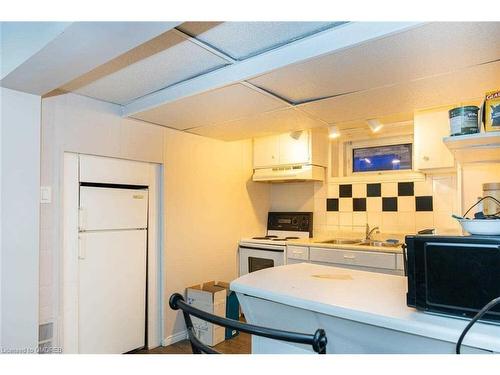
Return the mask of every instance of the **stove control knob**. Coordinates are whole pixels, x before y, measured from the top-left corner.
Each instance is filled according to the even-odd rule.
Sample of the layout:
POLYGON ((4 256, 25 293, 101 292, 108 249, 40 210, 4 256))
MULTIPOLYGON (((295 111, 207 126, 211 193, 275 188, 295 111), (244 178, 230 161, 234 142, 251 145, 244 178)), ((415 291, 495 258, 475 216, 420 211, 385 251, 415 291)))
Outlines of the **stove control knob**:
POLYGON ((309 225, 309 221, 308 218, 303 218, 303 219, 301 223, 302 228, 306 228, 307 229, 309 225))

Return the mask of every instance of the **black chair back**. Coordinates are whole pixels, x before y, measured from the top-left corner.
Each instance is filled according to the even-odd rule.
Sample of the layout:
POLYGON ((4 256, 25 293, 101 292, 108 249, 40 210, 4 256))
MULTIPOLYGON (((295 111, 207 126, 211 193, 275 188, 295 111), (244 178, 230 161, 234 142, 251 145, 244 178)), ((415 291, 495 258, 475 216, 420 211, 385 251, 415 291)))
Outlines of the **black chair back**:
POLYGON ((326 354, 327 338, 324 329, 317 329, 314 334, 308 334, 286 331, 249 324, 211 314, 196 308, 186 303, 182 295, 178 293, 173 293, 169 300, 169 306, 174 310, 182 310, 192 350, 194 354, 222 354, 211 347, 204 344, 196 337, 191 317, 194 316, 205 321, 224 327, 255 335, 272 339, 301 344, 311 345, 313 350, 319 354, 326 354))

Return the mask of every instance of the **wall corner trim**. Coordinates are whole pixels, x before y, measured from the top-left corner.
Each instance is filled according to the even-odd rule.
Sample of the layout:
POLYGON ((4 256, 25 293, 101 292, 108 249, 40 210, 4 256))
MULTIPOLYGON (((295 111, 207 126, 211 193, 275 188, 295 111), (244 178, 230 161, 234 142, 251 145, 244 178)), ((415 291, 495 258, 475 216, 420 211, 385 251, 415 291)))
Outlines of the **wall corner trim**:
POLYGON ((161 345, 164 346, 168 346, 180 341, 184 340, 188 338, 187 332, 188 331, 184 330, 183 331, 175 333, 166 337, 162 339, 161 345))

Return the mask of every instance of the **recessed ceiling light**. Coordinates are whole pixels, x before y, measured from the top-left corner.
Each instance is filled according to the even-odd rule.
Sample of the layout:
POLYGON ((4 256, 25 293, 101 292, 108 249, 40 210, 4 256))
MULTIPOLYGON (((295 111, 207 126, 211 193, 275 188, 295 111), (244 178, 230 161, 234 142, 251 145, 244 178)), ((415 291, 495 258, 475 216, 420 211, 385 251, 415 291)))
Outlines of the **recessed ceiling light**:
POLYGON ((379 120, 375 119, 370 119, 366 121, 368 122, 367 123, 372 132, 378 132, 383 126, 380 122, 379 120))
POLYGON ((329 134, 329 138, 337 138, 341 135, 340 134, 338 127, 335 125, 330 125, 328 129, 329 134))

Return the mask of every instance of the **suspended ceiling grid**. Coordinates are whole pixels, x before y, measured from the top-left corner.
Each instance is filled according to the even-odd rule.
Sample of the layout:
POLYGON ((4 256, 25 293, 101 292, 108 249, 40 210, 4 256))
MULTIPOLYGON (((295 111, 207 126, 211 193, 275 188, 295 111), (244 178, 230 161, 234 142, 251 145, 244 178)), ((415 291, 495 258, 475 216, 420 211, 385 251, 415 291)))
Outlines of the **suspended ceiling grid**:
MULTIPOLYGON (((162 104, 131 114, 132 117, 169 127, 220 139, 231 140, 330 124, 361 124, 368 118, 381 118, 396 114, 410 114, 416 109, 450 104, 483 97, 484 92, 500 86, 500 43, 500 23, 431 23, 281 68, 249 79, 162 104)), ((84 95, 127 106, 137 99, 168 87, 176 87, 181 82, 203 80, 206 74, 259 55, 294 44, 298 40, 342 26, 336 23, 188 22, 162 35, 140 49, 133 50, 93 74, 62 88, 84 95)))

